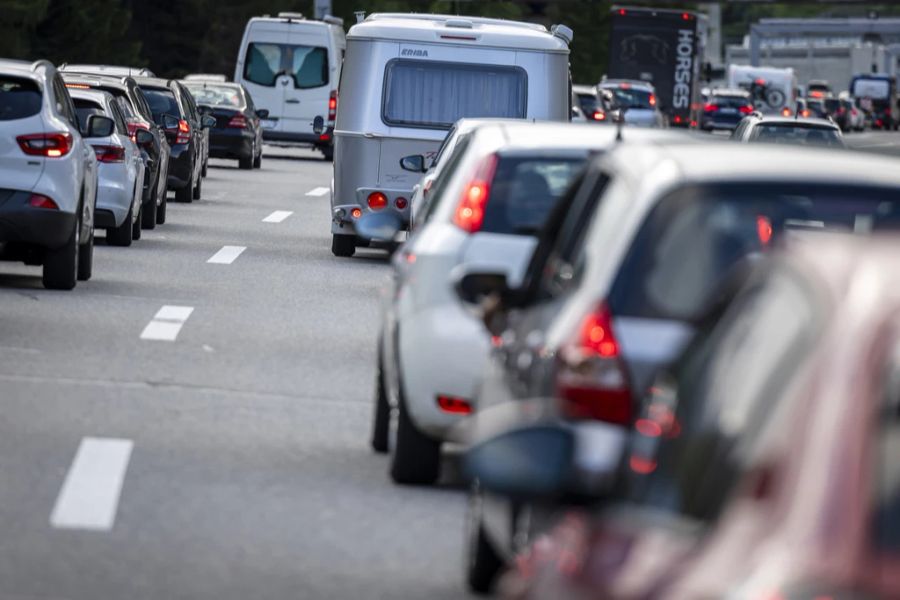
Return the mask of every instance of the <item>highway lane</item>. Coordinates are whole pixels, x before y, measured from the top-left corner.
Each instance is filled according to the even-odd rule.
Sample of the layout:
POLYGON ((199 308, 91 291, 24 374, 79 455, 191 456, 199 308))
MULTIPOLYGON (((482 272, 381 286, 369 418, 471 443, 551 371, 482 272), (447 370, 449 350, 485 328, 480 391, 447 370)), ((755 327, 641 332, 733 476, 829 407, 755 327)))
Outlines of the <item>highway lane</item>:
POLYGON ((351 261, 331 257, 328 198, 320 190, 330 182, 330 165, 311 152, 268 148, 262 171, 239 171, 231 161, 213 161, 200 202, 169 205, 169 221, 129 248, 96 247, 94 278, 70 293, 42 290, 38 268, 0 262, 0 598, 95 600, 106 598, 456 598, 464 596, 461 572, 464 496, 452 481, 435 489, 398 488, 387 481, 387 459, 369 453, 368 440, 379 295, 388 274, 385 254, 364 249, 351 261))

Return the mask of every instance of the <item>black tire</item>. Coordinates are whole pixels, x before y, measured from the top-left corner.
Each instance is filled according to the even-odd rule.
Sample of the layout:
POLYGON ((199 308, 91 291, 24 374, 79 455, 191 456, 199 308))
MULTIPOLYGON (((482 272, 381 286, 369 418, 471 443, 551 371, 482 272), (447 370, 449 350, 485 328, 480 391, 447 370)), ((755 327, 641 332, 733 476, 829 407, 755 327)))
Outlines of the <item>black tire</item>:
POLYGON ((176 201, 186 203, 191 203, 193 200, 193 190, 194 188, 193 181, 190 181, 186 186, 182 188, 175 191, 175 197, 176 201))
POLYGON ((261 167, 261 163, 262 155, 261 150, 255 157, 253 160, 253 165, 252 165, 254 169, 260 169, 261 167))
POLYGON ((133 229, 132 225, 133 219, 133 207, 132 205, 121 226, 106 229, 106 237, 107 245, 113 246, 126 247, 130 246, 132 243, 133 229))
POLYGON ((203 178, 199 177, 196 182, 196 185, 193 190, 192 194, 194 199, 198 200, 201 199, 202 191, 202 186, 203 178))
POLYGON ((341 257, 352 257, 355 252, 356 244, 355 235, 343 235, 333 234, 332 247, 332 252, 334 256, 341 257))
POLYGON ((504 563, 485 534, 482 522, 480 493, 474 485, 470 493, 467 520, 467 532, 465 565, 466 573, 466 582, 471 591, 480 594, 491 594, 500 574, 504 567, 504 563))
POLYGON ((164 224, 166 221, 167 199, 167 194, 164 194, 162 198, 161 202, 157 207, 156 216, 156 220, 157 224, 164 224))
POLYGON ((151 230, 155 229, 157 222, 157 215, 158 207, 156 203, 156 196, 154 195, 150 202, 142 206, 140 224, 141 228, 151 230))
POLYGON ((144 206, 141 206, 138 216, 136 220, 132 226, 131 232, 133 240, 140 240, 142 236, 142 226, 144 210, 144 206))
POLYGON ((202 166, 201 177, 206 177, 208 173, 208 162, 205 161, 202 166))
POLYGON ((374 452, 383 454, 389 451, 390 408, 385 387, 381 355, 380 349, 376 368, 375 391, 375 401, 371 445, 374 452))
POLYGON ((334 149, 333 145, 324 146, 320 147, 322 153, 325 161, 333 161, 334 149))
POLYGON ((395 483, 409 485, 432 485, 439 479, 441 467, 441 443, 420 432, 410 418, 401 399, 398 409, 398 419, 395 443, 393 449, 390 472, 391 477, 395 483))
POLYGON ((239 159, 239 168, 242 170, 249 170, 253 168, 253 164, 254 160, 252 153, 250 155, 241 157, 239 159))
POLYGON ((78 255, 77 278, 80 281, 88 281, 92 276, 92 271, 94 244, 94 233, 92 229, 88 241, 81 246, 78 255))
POLYGON ((60 248, 48 250, 44 256, 42 280, 44 288, 58 290, 70 290, 75 287, 79 262, 80 222, 76 221, 73 231, 68 241, 60 248))

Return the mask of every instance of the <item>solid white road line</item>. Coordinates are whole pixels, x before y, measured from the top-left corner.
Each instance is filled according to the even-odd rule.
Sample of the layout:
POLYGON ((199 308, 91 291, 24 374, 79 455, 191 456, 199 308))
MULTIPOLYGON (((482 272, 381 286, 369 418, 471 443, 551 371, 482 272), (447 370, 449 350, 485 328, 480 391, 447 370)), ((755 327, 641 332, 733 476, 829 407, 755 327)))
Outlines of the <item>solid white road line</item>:
POLYGON ((330 188, 326 187, 317 187, 307 192, 305 196, 322 196, 330 192, 330 188))
POLYGON ((139 339, 165 341, 175 341, 179 332, 185 322, 194 310, 193 307, 164 305, 157 313, 144 329, 139 339))
POLYGON ((243 246, 231 246, 225 245, 207 261, 207 263, 218 264, 230 264, 247 248, 243 246))
POLYGON ((126 439, 86 437, 82 439, 63 484, 50 518, 51 525, 57 528, 109 531, 113 526, 125 474, 133 447, 133 441, 126 439))
POLYGON ((283 221, 293 213, 293 211, 274 211, 269 215, 262 220, 262 222, 273 223, 279 223, 283 221))

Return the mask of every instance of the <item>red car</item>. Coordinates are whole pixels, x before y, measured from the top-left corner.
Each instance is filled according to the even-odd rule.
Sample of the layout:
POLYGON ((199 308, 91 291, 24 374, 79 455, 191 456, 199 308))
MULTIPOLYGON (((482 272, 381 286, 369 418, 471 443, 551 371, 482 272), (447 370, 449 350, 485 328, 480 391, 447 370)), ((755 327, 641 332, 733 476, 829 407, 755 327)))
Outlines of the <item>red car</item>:
POLYGON ((867 241, 806 231, 778 259, 754 275, 716 323, 701 332, 679 361, 658 379, 645 402, 623 461, 622 489, 595 509, 572 510, 549 534, 536 538, 501 584, 505 595, 523 598, 623 598, 789 600, 900 598, 900 239, 877 238, 867 241))

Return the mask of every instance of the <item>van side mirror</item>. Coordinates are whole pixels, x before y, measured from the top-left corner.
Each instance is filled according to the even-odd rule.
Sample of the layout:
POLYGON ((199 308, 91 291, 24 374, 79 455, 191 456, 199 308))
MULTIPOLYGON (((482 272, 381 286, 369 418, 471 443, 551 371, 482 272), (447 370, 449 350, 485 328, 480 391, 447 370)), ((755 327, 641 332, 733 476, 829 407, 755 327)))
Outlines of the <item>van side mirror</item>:
POLYGON ((316 116, 313 121, 312 126, 313 124, 313 131, 316 135, 320 135, 324 132, 325 128, 324 120, 322 116, 316 116))
POLYGON ((111 118, 101 115, 91 115, 88 119, 84 134, 87 138, 107 137, 113 134, 115 127, 115 123, 111 118))
POLYGON ((152 144, 154 140, 153 134, 151 132, 144 129, 138 129, 135 134, 135 139, 136 143, 140 146, 148 146, 152 144))
POLYGON ((256 116, 261 119, 265 119, 269 117, 270 111, 267 109, 260 109, 256 111, 256 116))
POLYGON ((418 155, 410 155, 400 159, 400 165, 402 169, 413 172, 422 173, 426 172, 427 168, 425 165, 425 157, 422 155, 416 154, 418 155))

